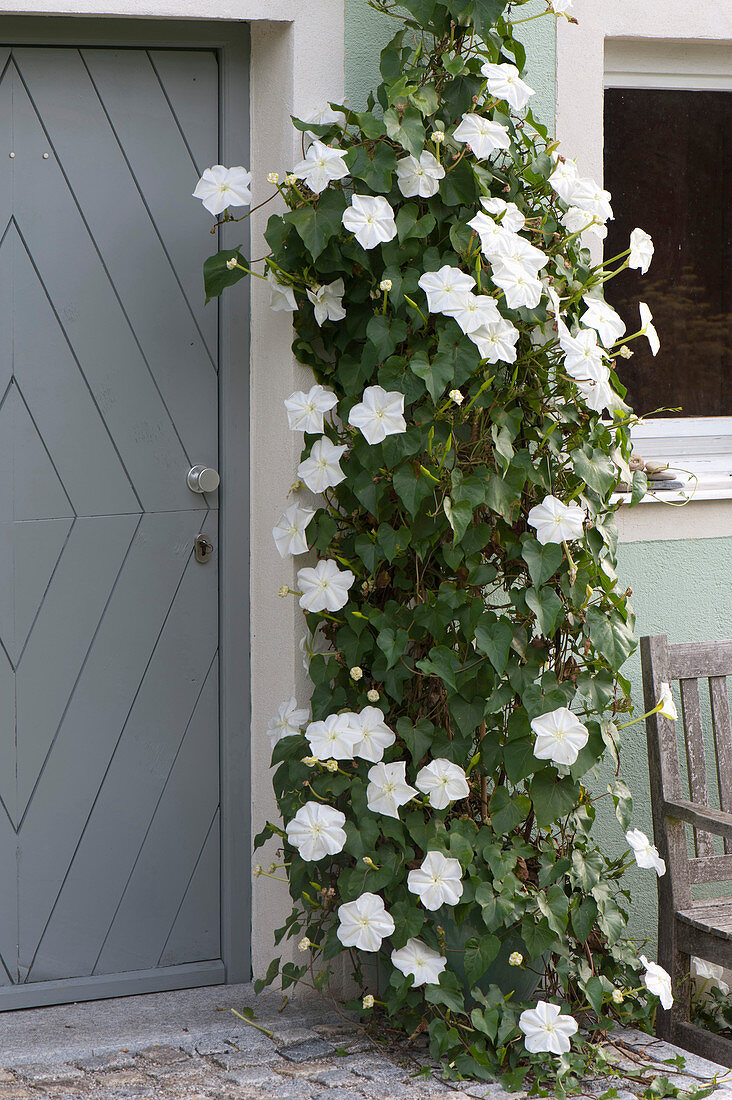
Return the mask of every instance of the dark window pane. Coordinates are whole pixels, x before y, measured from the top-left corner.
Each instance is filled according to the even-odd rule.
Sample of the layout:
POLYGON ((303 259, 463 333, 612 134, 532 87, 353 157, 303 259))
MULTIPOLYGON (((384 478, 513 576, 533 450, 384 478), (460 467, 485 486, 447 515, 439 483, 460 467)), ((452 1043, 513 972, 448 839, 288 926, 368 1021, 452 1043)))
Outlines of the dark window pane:
POLYGON ((644 338, 632 342, 633 359, 616 361, 619 375, 628 389, 628 401, 638 413, 648 414, 661 407, 681 408, 681 416, 732 416, 732 388, 730 376, 730 332, 732 318, 730 296, 730 204, 732 200, 731 133, 732 93, 612 89, 605 92, 605 185, 612 193, 615 220, 609 223, 604 255, 609 258, 627 249, 631 230, 637 226, 652 234, 656 251, 648 274, 628 272, 607 284, 606 296, 626 322, 629 334, 638 330, 638 301, 646 301, 652 310, 662 349, 654 360, 644 338))

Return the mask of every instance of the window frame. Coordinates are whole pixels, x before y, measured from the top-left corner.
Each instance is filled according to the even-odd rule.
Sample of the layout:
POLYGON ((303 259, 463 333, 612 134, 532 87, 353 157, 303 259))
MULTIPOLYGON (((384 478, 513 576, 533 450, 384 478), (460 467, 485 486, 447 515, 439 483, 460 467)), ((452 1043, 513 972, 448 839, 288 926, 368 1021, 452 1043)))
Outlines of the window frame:
MULTIPOLYGON (((604 130, 604 95, 606 88, 651 89, 674 89, 686 91, 732 91, 732 17, 725 17, 715 0, 697 0, 693 11, 673 0, 595 0, 594 11, 585 14, 577 26, 558 19, 557 36, 557 135, 570 156, 575 154, 582 172, 603 180, 604 130)), ((732 417, 649 418, 631 430, 635 450, 645 458, 663 458, 676 468, 693 471, 698 479, 694 493, 695 499, 718 499, 732 496, 732 417)), ((593 262, 602 260, 602 241, 592 243, 593 262)))

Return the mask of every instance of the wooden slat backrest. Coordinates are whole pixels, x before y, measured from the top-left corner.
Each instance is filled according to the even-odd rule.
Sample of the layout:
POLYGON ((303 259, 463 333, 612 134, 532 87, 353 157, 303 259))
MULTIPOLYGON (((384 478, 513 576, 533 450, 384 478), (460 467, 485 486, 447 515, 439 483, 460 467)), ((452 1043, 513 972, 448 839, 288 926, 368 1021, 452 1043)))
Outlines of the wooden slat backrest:
POLYGON ((706 643, 688 643, 672 645, 666 645, 666 664, 667 682, 684 678, 719 677, 732 675, 732 640, 706 643))
MULTIPOLYGON (((726 677, 709 677, 710 702, 716 750, 717 772, 720 803, 720 809, 732 813, 732 730, 727 682, 726 677)), ((732 841, 725 837, 725 852, 732 852, 732 841)))
MULTIPOLYGON (((700 699, 697 679, 680 679, 680 687, 685 745, 688 769, 689 788, 691 801, 708 807, 709 801, 700 699)), ((695 849, 697 857, 708 857, 714 854, 712 839, 710 834, 694 830, 695 849)))

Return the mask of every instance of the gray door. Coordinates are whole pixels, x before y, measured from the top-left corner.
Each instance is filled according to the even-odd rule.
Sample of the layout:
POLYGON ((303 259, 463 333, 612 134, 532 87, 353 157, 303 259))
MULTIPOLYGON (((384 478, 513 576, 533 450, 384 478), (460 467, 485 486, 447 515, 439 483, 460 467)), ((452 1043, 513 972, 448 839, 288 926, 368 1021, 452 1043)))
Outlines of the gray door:
POLYGON ((213 249, 208 220, 190 195, 201 170, 218 159, 218 74, 216 53, 206 50, 13 47, 0 50, 0 731, 0 1008, 50 1002, 69 985, 76 998, 221 980, 219 855, 218 560, 199 565, 191 552, 199 532, 218 542, 218 501, 188 489, 185 475, 193 464, 218 466, 217 313, 202 306, 201 259, 213 249))

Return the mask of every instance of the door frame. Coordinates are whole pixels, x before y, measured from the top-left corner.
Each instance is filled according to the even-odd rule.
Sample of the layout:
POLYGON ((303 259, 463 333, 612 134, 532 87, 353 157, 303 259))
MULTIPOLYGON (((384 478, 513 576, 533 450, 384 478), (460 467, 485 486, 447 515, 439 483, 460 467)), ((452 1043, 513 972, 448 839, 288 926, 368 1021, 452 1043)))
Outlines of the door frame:
MULTIPOLYGON (((249 380, 250 320, 249 294, 223 295, 219 304, 219 467, 223 474, 219 497, 219 711, 221 843, 221 959, 112 976, 103 975, 0 987, 0 1011, 27 1007, 216 984, 248 981, 251 975, 251 824, 250 699, 249 517, 250 513, 249 380)), ((249 163, 249 76, 250 36, 248 23, 195 20, 0 15, 0 41, 3 45, 194 49, 215 50, 219 64, 219 148, 222 164, 249 163)), ((220 248, 241 245, 248 255, 249 220, 221 229, 220 248)), ((207 216, 191 198, 191 220, 207 216)))

